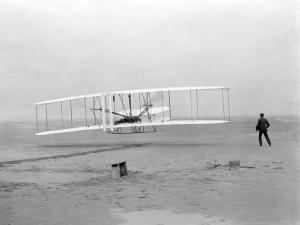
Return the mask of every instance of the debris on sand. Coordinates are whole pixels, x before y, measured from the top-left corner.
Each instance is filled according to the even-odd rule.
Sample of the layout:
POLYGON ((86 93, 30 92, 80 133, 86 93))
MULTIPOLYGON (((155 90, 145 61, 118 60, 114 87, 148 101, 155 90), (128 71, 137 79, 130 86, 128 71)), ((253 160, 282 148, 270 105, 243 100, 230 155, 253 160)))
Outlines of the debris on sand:
POLYGON ((240 166, 240 168, 252 169, 257 167, 251 166, 240 166))
POLYGON ((272 161, 273 164, 282 164, 284 162, 280 161, 281 162, 272 161))
POLYGON ((230 171, 233 167, 233 169, 236 169, 240 168, 240 161, 229 161, 229 167, 228 165, 229 169, 230 171))
POLYGON ((206 169, 214 169, 218 167, 221 167, 224 166, 218 163, 217 164, 215 163, 206 162, 207 166, 206 164, 206 169))
POLYGON ((257 167, 253 166, 241 166, 240 164, 237 166, 238 165, 234 166, 230 165, 230 162, 233 162, 231 161, 230 160, 228 164, 223 164, 223 165, 219 163, 214 163, 206 162, 206 169, 212 169, 221 168, 225 168, 231 170, 231 168, 238 168, 253 169, 257 167))

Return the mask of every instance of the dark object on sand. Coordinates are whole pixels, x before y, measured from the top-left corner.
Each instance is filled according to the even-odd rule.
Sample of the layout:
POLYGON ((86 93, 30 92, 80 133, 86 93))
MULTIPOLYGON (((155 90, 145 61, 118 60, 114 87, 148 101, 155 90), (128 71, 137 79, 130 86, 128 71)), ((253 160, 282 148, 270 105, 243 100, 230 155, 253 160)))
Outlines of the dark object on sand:
POLYGON ((256 168, 253 166, 240 166, 240 168, 252 169, 256 168))
POLYGON ((126 161, 124 161, 119 163, 113 164, 112 165, 112 178, 116 179, 122 177, 122 176, 126 176, 128 175, 126 161))
POLYGON ((230 171, 232 167, 233 168, 238 168, 253 169, 257 167, 253 166, 242 166, 240 165, 240 161, 229 161, 229 163, 227 164, 221 165, 223 164, 217 163, 219 162, 215 160, 214 164, 209 162, 205 163, 207 164, 206 168, 208 169, 223 168, 229 168, 230 171))
POLYGON ((240 161, 229 161, 229 170, 231 170, 233 168, 240 168, 240 161))
POLYGON ((214 169, 218 167, 219 167, 223 166, 219 163, 217 162, 219 161, 215 160, 214 163, 207 162, 206 164, 207 164, 206 168, 209 169, 214 169))

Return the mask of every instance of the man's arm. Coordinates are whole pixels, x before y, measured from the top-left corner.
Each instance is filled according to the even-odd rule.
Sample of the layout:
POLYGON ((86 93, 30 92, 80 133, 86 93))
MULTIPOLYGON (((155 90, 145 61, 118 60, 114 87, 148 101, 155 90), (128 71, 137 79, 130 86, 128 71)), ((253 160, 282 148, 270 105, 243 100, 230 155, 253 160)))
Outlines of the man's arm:
POLYGON ((260 126, 260 120, 258 120, 256 127, 256 131, 258 131, 260 126))
POLYGON ((271 127, 270 126, 270 125, 268 121, 269 120, 266 120, 267 128, 271 127))

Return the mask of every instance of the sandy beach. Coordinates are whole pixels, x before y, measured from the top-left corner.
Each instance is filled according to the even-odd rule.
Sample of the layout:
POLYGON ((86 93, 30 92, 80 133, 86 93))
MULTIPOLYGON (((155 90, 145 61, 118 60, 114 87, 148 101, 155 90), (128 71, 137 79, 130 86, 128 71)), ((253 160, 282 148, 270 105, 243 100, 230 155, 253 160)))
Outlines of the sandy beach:
POLYGON ((255 128, 256 118, 236 118, 233 123, 222 125, 159 128, 157 133, 130 135, 111 135, 100 132, 88 132, 39 137, 34 136, 34 126, 30 123, 19 124, 6 122, 1 122, 0 173, 0 225, 46 225, 67 224, 136 225, 140 224, 163 225, 176 224, 205 225, 230 224, 237 225, 284 224, 289 225, 300 224, 299 207, 300 198, 299 167, 299 118, 274 117, 268 119, 271 123, 270 135, 273 146, 269 147, 264 139, 264 146, 259 148, 255 128), (128 176, 117 179, 111 179, 111 164, 126 160, 129 173, 128 176), (239 160, 244 168, 229 170, 228 165, 229 160, 239 160))
POLYGON ((189 0, 162 1, 158 0, 49 0, 0 0, 0 225, 300 225, 300 0, 211 0, 207 1, 189 0), (127 166, 126 175, 115 179, 113 165, 126 161, 127 166), (272 143, 269 147, 264 136, 261 148, 258 139, 259 134, 267 135, 266 128, 272 143), (238 168, 230 168, 233 163, 238 168))

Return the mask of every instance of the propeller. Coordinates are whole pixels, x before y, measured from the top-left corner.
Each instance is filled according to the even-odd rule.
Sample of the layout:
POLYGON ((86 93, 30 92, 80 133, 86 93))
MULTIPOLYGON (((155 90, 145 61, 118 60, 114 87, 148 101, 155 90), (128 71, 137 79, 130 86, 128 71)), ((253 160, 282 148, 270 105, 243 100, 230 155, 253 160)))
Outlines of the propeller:
POLYGON ((144 114, 148 112, 149 108, 149 106, 148 106, 137 116, 140 117, 144 115, 144 114))

